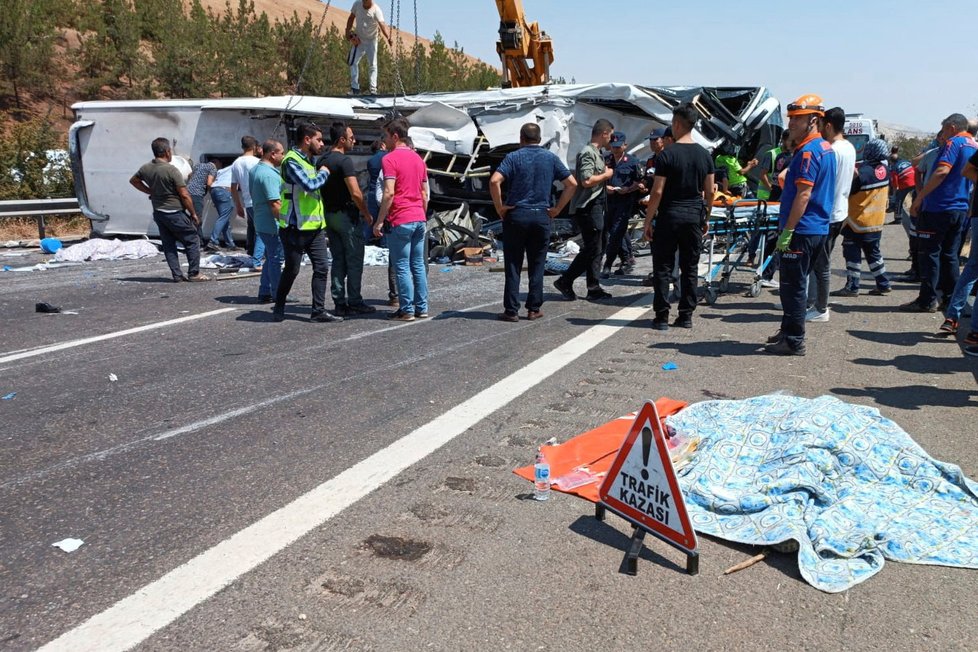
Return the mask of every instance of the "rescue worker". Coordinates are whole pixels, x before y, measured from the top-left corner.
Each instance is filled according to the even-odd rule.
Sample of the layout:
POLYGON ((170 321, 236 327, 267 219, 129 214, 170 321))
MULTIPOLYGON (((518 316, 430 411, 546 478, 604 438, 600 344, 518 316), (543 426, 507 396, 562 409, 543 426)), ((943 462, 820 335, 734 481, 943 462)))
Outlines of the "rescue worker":
POLYGON ((914 200, 910 210, 911 216, 917 217, 918 255, 918 268, 922 279, 917 299, 900 306, 901 310, 907 312, 936 312, 940 304, 949 298, 959 277, 958 257, 963 225, 967 217, 972 184, 962 173, 968 161, 978 148, 975 140, 966 130, 969 122, 961 113, 951 115, 943 121, 939 137, 945 140, 929 176, 914 200))
POLYGON ((273 314, 274 321, 284 321, 288 294, 299 272, 303 253, 308 255, 313 268, 312 283, 312 305, 311 320, 317 322, 342 322, 342 318, 325 310, 325 299, 328 277, 328 259, 325 233, 325 215, 320 190, 329 177, 328 167, 322 166, 317 170, 312 161, 325 150, 321 129, 314 124, 302 123, 296 127, 297 146, 291 148, 281 163, 282 195, 279 222, 279 235, 284 251, 285 265, 276 293, 273 314))
POLYGON ((865 145, 862 154, 863 158, 856 168, 856 175, 851 184, 847 215, 841 234, 843 239, 842 248, 846 264, 847 280, 845 287, 830 294, 834 296, 858 296, 861 273, 861 259, 864 254, 870 270, 876 280, 876 288, 868 293, 877 296, 889 294, 891 290, 880 248, 881 239, 889 193, 889 174, 886 142, 880 139, 872 139, 865 145))
POLYGON ((783 312, 780 331, 768 341, 765 351, 779 355, 805 355, 805 324, 808 278, 815 259, 824 245, 829 232, 829 221, 833 206, 836 177, 836 158, 830 144, 819 135, 820 121, 824 116, 825 108, 821 97, 809 93, 800 97, 787 106, 788 128, 793 142, 798 144, 787 170, 780 207, 779 225, 780 229, 776 249, 780 254, 780 296, 783 312))

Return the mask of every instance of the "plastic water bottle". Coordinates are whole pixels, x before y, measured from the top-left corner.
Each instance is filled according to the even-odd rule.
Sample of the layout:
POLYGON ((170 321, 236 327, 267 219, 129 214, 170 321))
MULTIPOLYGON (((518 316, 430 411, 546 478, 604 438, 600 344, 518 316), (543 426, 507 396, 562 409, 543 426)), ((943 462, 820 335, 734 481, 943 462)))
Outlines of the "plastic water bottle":
POLYGON ((544 501, 548 499, 551 491, 550 472, 550 466, 543 453, 541 447, 538 451, 534 467, 534 491, 533 496, 535 500, 544 501))

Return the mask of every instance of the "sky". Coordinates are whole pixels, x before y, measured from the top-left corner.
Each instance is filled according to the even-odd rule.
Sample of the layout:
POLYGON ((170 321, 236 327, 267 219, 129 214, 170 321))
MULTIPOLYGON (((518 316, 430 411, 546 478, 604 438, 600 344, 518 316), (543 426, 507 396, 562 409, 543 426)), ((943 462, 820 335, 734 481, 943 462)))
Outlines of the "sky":
MULTIPOLYGON (((934 132, 949 113, 978 114, 978 38, 975 33, 974 1, 837 0, 803 3, 788 0, 692 1, 522 0, 528 20, 537 22, 554 41, 555 62, 550 73, 581 83, 620 81, 645 85, 734 86, 766 86, 784 105, 802 94, 819 93, 828 106, 839 106, 886 122, 934 132)), ((495 47, 499 19, 494 0, 400 0, 401 29, 413 31, 413 10, 416 2, 420 35, 429 38, 438 30, 450 46, 455 41, 469 54, 498 65, 495 47)), ((378 0, 388 20, 392 0, 378 0)))

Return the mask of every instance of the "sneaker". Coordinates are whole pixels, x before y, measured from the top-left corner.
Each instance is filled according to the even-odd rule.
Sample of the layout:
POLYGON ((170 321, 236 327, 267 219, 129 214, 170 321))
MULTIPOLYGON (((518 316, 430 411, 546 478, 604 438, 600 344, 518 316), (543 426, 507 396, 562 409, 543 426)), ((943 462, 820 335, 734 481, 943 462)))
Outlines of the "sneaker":
POLYGON ((688 329, 692 329, 692 320, 690 315, 679 315, 672 324, 673 327, 683 328, 688 329))
POLYGON ((217 245, 212 243, 208 243, 203 249, 203 252, 208 253, 220 253, 220 249, 217 245))
POLYGON ((964 348, 963 351, 968 356, 978 357, 978 346, 970 346, 964 348))
POLYGON ((272 313, 272 320, 275 322, 281 322, 285 320, 285 312, 273 311, 272 313))
POLYGON ((394 297, 390 297, 387 301, 387 305, 391 307, 398 307, 399 305, 399 298, 395 296, 394 297))
POLYGON ((190 282, 203 282, 210 281, 212 277, 202 274, 198 274, 191 276, 189 276, 187 280, 190 282))
POLYGON ((783 337, 781 331, 779 330, 773 335, 768 337, 766 341, 767 344, 775 344, 782 341, 783 337))
POLYGON ((605 280, 610 278, 612 274, 611 268, 609 267, 605 267, 607 268, 603 268, 601 274, 600 273, 600 278, 605 280))
POLYGON ((829 322, 830 314, 828 308, 823 312, 813 308, 808 310, 805 318, 806 322, 829 322))
POLYGON ((545 315, 539 310, 534 311, 527 311, 527 320, 532 321, 542 318, 545 315))
POLYGON ((360 94, 360 89, 358 88, 351 88, 349 92, 348 96, 353 97, 359 96, 360 94))
POLYGON ((760 282, 760 286, 764 288, 770 288, 774 289, 779 288, 779 282, 775 281, 772 279, 762 279, 760 282))
POLYGON ((513 323, 519 322, 519 318, 518 314, 510 313, 508 312, 498 313, 497 318, 498 320, 513 323))
POLYGON ((428 312, 424 311, 416 310, 414 313, 415 319, 425 319, 429 317, 429 316, 428 312))
POLYGON ((781 339, 779 342, 768 344, 763 348, 766 352, 777 355, 790 356, 802 356, 806 355, 806 349, 804 344, 797 348, 792 348, 785 339, 781 339))
POLYGON ((589 301, 598 301, 612 298, 612 294, 600 288, 592 290, 589 290, 585 298, 589 301))
POLYGON ((893 290, 888 286, 886 287, 877 287, 869 291, 868 294, 874 296, 882 296, 890 294, 893 290))
POLYGON ((966 345, 978 345, 978 331, 972 331, 964 338, 963 343, 966 345))
POLYGON ((415 316, 413 314, 400 310, 394 312, 389 314, 387 318, 388 320, 397 321, 407 322, 411 322, 415 320, 415 316))
POLYGON ((927 306, 924 306, 915 300, 899 306, 899 310, 903 312, 920 313, 936 313, 938 310, 938 304, 934 302, 927 306))
POLYGON ((577 296, 572 287, 564 282, 563 278, 560 277, 554 281, 554 286, 561 294, 565 300, 572 301, 577 299, 577 296))
POLYGON ((315 312, 310 316, 311 321, 321 323, 327 323, 342 322, 344 318, 324 310, 325 311, 315 312))
POLYGON ((172 280, 175 283, 185 282, 189 281, 188 277, 183 275, 178 275, 180 276, 174 276, 172 280))
POLYGON ((626 271, 626 267, 620 267, 614 270, 613 275, 615 276, 623 276, 631 270, 626 271))
POLYGON ((372 314, 376 312, 376 308, 373 307, 364 303, 360 303, 347 306, 347 314, 358 315, 372 314))
POLYGON ((846 286, 840 289, 830 292, 830 296, 841 297, 854 297, 859 295, 859 290, 846 286))
POLYGON ((669 331, 668 315, 663 316, 654 318, 651 323, 652 329, 660 331, 669 331))
POLYGON ((941 332, 949 334, 956 334, 959 326, 958 321, 947 317, 939 328, 941 332))

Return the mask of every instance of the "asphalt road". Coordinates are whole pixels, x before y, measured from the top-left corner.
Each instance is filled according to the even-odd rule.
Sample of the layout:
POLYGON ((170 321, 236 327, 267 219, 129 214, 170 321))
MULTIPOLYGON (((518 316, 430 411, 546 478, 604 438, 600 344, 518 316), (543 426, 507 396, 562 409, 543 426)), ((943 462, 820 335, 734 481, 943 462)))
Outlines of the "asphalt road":
MULTIPOLYGON (((502 275, 483 268, 431 268, 432 320, 394 326, 379 315, 332 324, 308 323, 309 270, 299 276, 292 319, 278 325, 254 301, 256 278, 173 285, 160 258, 148 261, 105 262, 40 272, 0 273, 0 395, 17 394, 0 402, 0 649, 28 650, 75 631, 93 649, 112 649, 112 632, 131 631, 143 650, 618 649, 974 649, 976 571, 889 563, 869 581, 839 595, 823 594, 801 580, 794 554, 775 554, 757 566, 726 577, 721 571, 757 553, 753 548, 701 536, 701 573, 685 576, 683 555, 650 538, 635 578, 617 573, 631 529, 616 516, 596 523, 590 504, 558 493, 545 503, 523 500, 530 487, 510 471, 533 460, 535 447, 553 435, 562 441, 663 395, 688 401, 748 397, 779 390, 810 397, 827 394, 878 408, 910 433, 928 452, 978 478, 978 448, 974 447, 978 359, 964 357, 954 340, 935 336, 940 315, 906 315, 893 308, 913 297, 913 287, 899 284, 891 296, 833 299, 831 321, 810 326, 807 358, 773 358, 758 351, 781 317, 777 295, 766 289, 755 299, 734 291, 696 312, 694 329, 659 333, 648 328, 647 294, 635 278, 615 279, 609 303, 564 302, 552 291, 540 322, 499 323, 502 275), (109 631, 75 629, 119 603, 109 631), (37 349, 141 327, 145 330, 55 350, 37 349), (85 541, 70 555, 51 546, 69 536, 85 541), (79 314, 36 314, 38 300, 79 314), (163 624, 139 634, 141 621, 155 618, 163 624)), ((901 227, 888 227, 884 239, 890 269, 903 272, 901 227)), ((385 270, 367 268, 365 296, 385 297, 385 270)), ((34 255, 7 260, 0 249, 0 264, 28 264, 34 255)))

